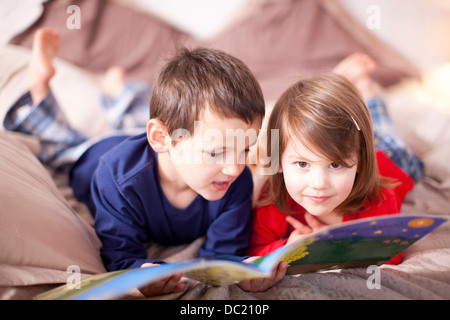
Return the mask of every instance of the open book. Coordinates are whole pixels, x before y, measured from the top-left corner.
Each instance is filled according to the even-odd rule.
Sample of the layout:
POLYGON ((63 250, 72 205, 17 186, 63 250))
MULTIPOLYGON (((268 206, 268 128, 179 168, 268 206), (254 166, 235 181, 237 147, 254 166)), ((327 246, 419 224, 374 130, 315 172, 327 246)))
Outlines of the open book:
POLYGON ((286 274, 294 274, 312 272, 321 270, 364 267, 383 264, 391 259, 446 221, 446 218, 426 215, 396 215, 356 220, 329 227, 311 234, 306 238, 297 242, 283 247, 249 264, 238 261, 229 257, 201 258, 146 268, 128 269, 90 276, 81 280, 78 286, 73 286, 64 285, 39 295, 35 299, 117 299, 124 296, 132 289, 144 286, 161 278, 180 272, 185 276, 215 286, 227 285, 250 279, 269 276, 274 267, 281 261, 287 261, 289 266, 286 274))

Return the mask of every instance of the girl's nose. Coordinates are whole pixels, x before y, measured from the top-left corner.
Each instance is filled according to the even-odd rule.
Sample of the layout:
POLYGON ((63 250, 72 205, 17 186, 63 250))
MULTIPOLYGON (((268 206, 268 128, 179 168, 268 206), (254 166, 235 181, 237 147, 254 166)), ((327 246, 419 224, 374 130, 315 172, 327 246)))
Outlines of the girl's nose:
POLYGON ((315 189, 323 189, 327 187, 328 187, 328 173, 322 168, 316 168, 316 169, 312 171, 310 183, 311 187, 315 189))

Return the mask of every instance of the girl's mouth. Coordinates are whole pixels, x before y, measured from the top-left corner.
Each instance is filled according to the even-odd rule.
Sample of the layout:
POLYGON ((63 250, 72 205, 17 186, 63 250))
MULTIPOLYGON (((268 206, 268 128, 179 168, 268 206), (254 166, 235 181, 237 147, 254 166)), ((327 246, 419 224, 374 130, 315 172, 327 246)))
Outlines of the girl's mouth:
POLYGON ((313 202, 318 203, 322 203, 331 198, 332 197, 323 197, 309 196, 308 198, 313 202))

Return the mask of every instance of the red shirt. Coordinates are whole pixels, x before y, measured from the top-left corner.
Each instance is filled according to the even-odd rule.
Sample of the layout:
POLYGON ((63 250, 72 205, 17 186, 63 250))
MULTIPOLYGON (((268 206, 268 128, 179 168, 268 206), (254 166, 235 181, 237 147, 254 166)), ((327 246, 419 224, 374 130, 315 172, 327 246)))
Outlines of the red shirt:
MULTIPOLYGON (((285 245, 290 234, 294 229, 286 220, 286 214, 277 209, 273 203, 262 207, 256 208, 253 215, 253 230, 248 255, 259 256, 265 255, 285 245)), ((381 189, 382 199, 380 205, 372 204, 368 210, 364 210, 343 217, 343 222, 358 219, 389 214, 399 214, 402 203, 407 193, 413 188, 414 184, 412 178, 397 166, 381 151, 377 151, 376 155, 380 174, 384 176, 396 179, 400 184, 393 189, 381 189)), ((304 217, 305 209, 290 198, 291 207, 297 214, 291 215, 304 224, 306 224, 304 217)), ((386 263, 390 264, 399 264, 402 260, 402 254, 400 254, 386 263)))

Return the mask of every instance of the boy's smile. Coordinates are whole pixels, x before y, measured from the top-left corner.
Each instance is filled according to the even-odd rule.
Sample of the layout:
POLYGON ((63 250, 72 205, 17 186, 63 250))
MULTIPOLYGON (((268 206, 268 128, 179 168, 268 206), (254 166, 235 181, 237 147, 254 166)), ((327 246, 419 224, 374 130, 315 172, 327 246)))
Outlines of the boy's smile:
POLYGON ((227 181, 229 182, 223 181, 216 181, 218 182, 213 182, 213 186, 218 190, 220 191, 228 189, 228 188, 232 181, 227 181))

